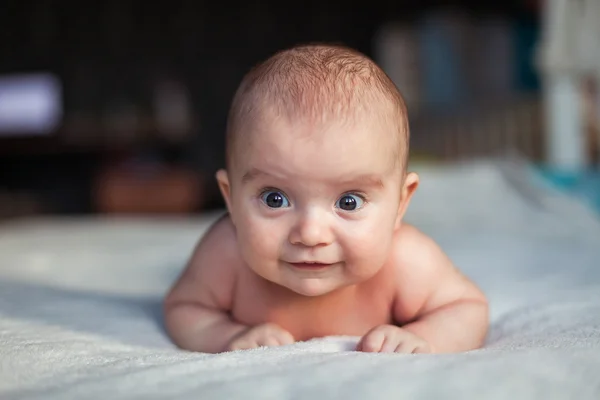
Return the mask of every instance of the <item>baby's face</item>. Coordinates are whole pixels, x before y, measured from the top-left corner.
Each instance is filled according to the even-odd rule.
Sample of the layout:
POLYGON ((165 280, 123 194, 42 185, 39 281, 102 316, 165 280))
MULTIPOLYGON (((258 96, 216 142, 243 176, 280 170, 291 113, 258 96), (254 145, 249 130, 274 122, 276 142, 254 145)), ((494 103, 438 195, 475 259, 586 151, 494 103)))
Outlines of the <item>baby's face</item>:
POLYGON ((232 170, 219 172, 218 179, 235 225, 241 253, 250 268, 264 278, 306 296, 322 295, 341 287, 359 283, 375 275, 390 256, 393 235, 399 224, 403 209, 410 195, 403 187, 403 172, 393 158, 393 141, 383 127, 370 121, 352 126, 335 126, 321 127, 292 124, 282 118, 263 125, 238 144, 232 170))

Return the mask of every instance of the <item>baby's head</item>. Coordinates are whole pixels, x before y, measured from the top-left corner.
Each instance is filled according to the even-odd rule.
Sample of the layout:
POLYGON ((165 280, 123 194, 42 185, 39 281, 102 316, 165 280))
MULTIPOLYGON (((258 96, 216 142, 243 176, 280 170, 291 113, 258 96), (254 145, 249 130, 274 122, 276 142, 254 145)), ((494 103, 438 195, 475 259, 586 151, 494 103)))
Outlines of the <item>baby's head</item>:
POLYGON ((393 83, 375 63, 360 53, 343 47, 323 45, 299 46, 276 54, 250 71, 243 80, 234 98, 227 126, 227 170, 217 172, 217 178, 237 233, 241 253, 250 268, 264 278, 303 295, 321 295, 342 287, 359 283, 375 275, 390 256, 393 235, 398 228, 411 196, 418 183, 417 175, 406 172, 409 132, 406 108, 399 92, 393 83))

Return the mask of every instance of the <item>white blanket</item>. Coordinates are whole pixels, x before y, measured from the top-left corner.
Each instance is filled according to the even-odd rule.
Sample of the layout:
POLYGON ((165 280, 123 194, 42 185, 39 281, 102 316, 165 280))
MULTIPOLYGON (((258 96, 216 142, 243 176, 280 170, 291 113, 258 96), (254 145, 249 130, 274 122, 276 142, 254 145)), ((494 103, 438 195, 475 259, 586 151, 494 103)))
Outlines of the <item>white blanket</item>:
POLYGON ((197 219, 49 219, 17 222, 0 226, 0 399, 249 399, 301 399, 332 398, 355 399, 600 399, 600 223, 587 208, 534 183, 526 167, 499 163, 479 162, 444 170, 419 166, 423 183, 410 207, 408 220, 435 237, 459 267, 483 288, 491 300, 492 326, 485 348, 460 355, 428 355, 363 354, 351 351, 357 338, 334 337, 282 347, 213 355, 187 353, 174 348, 162 329, 160 299, 183 266, 195 242, 216 214, 197 219))

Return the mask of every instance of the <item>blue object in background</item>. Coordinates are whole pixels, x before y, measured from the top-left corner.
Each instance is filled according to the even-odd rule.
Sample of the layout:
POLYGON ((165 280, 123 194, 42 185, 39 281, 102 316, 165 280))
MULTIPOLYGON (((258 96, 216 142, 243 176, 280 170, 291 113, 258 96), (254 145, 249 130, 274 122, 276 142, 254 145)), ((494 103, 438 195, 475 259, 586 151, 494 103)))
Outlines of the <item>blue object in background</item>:
POLYGON ((513 41, 515 48, 515 58, 516 62, 515 67, 515 85, 517 90, 522 91, 536 91, 540 89, 539 75, 535 65, 534 60, 537 43, 539 39, 539 35, 540 27, 538 22, 531 17, 522 17, 515 20, 513 27, 514 40, 513 41))
POLYGON ((551 186, 580 200, 591 207, 600 214, 600 170, 595 169, 574 173, 556 171, 548 168, 540 167, 535 169, 543 179, 551 186))
POLYGON ((464 62, 461 52, 461 39, 460 31, 462 22, 460 18, 456 18, 453 13, 433 12, 424 17, 420 22, 417 29, 423 78, 422 77, 423 102, 429 107, 446 112, 452 112, 453 108, 459 107, 465 100, 467 86, 463 76, 464 71, 462 63, 464 62))

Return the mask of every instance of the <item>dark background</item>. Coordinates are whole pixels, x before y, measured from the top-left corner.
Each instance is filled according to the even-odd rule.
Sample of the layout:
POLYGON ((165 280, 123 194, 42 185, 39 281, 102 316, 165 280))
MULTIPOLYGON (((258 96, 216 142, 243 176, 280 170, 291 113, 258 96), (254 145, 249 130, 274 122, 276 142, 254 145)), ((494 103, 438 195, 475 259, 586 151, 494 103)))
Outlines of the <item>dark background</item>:
MULTIPOLYGON (((454 6, 474 20, 491 16, 501 16, 510 22, 516 50, 513 91, 536 93, 538 89, 537 76, 531 61, 539 27, 538 2, 522 0, 490 2, 474 1, 392 1, 374 0, 362 3, 305 1, 300 3, 276 1, 219 2, 215 1, 94 1, 82 2, 11 0, 0 2, 0 77, 15 73, 44 71, 56 74, 63 88, 65 115, 60 127, 47 136, 13 135, 9 132, 0 133, 0 211, 0 215, 116 213, 148 212, 153 213, 190 213, 223 206, 213 179, 214 172, 224 164, 224 129, 229 102, 244 73, 254 64, 278 50, 298 43, 321 41, 346 44, 374 57, 374 39, 379 28, 389 22, 417 24, 433 11, 454 6), (152 102, 154 84, 167 78, 178 82, 188 94, 193 119, 181 137, 173 138, 164 134, 155 120, 152 102), (135 115, 134 121, 126 125, 107 122, 109 115, 135 115), (152 205, 141 204, 150 197, 156 202, 152 205), (180 203, 162 204, 178 197, 180 203)), ((469 103, 477 103, 479 98, 470 98, 469 103)))

